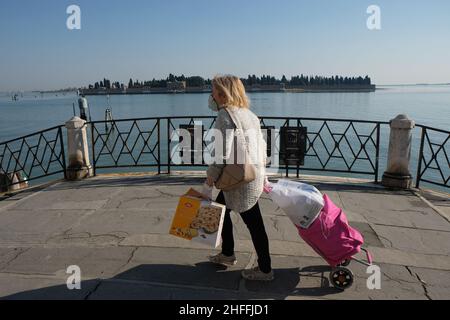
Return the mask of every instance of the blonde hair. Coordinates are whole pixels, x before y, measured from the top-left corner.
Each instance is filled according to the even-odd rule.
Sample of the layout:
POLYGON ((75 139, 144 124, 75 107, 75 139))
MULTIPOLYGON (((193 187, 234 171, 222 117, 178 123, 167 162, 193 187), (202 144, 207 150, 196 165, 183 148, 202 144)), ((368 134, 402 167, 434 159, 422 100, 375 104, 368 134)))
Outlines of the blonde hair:
POLYGON ((244 108, 249 108, 250 103, 245 91, 245 88, 242 82, 238 77, 230 75, 223 76, 215 76, 212 81, 212 85, 218 90, 220 95, 224 97, 225 101, 224 105, 233 106, 244 108))

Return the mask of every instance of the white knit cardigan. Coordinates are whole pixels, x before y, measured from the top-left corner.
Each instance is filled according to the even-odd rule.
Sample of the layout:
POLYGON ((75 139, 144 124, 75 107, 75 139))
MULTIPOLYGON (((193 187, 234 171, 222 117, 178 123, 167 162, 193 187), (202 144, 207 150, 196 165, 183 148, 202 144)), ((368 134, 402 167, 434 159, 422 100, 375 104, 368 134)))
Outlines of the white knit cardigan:
MULTIPOLYGON (((266 144, 261 131, 260 122, 257 116, 249 109, 229 106, 227 110, 233 114, 234 118, 238 118, 240 123, 241 128, 245 133, 245 141, 248 145, 249 155, 252 162, 256 167, 257 171, 256 179, 233 190, 224 192, 226 207, 237 213, 245 212, 254 206, 262 194, 265 175, 266 151, 266 144)), ((226 144, 224 158, 232 157, 233 141, 236 134, 234 130, 236 127, 227 111, 221 108, 216 119, 215 128, 222 132, 223 142, 226 144)), ((207 175, 216 181, 220 176, 225 164, 215 162, 208 166, 207 175)), ((236 148, 246 148, 243 145, 242 135, 236 139, 237 144, 236 148)), ((215 150, 223 146, 216 145, 215 150)))

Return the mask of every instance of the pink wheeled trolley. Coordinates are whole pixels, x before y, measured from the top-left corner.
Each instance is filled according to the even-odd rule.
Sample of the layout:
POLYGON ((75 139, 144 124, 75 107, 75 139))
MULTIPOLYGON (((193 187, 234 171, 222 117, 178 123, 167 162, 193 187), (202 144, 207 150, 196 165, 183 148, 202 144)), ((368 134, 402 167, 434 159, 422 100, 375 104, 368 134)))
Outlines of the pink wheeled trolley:
POLYGON ((308 244, 331 266, 331 270, 329 278, 332 285, 340 290, 344 290, 348 288, 353 284, 354 276, 351 270, 347 268, 352 260, 368 266, 372 265, 372 258, 368 250, 362 248, 364 241, 360 232, 350 226, 343 210, 335 205, 325 193, 323 196, 324 201, 324 205, 320 213, 313 223, 306 229, 296 226, 302 239, 308 244), (366 253, 367 262, 356 258, 353 256, 362 251, 366 253))
POLYGON ((333 286, 341 290, 345 290, 353 284, 354 278, 352 271, 348 267, 352 260, 368 266, 372 265, 372 259, 370 253, 362 247, 364 240, 360 232, 350 226, 343 210, 335 205, 327 195, 322 193, 313 186, 301 182, 279 179, 277 184, 272 184, 266 179, 264 187, 264 192, 268 193, 273 201, 283 210, 297 228, 300 236, 310 246, 331 266, 330 281, 333 286), (356 258, 354 256, 362 251, 366 253, 367 262, 356 258))

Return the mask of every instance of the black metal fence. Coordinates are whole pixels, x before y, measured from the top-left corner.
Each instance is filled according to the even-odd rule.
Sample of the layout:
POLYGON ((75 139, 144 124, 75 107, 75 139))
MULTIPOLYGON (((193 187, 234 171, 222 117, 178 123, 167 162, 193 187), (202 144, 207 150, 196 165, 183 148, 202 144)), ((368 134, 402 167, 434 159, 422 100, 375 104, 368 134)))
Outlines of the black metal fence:
POLYGON ((94 173, 95 175, 98 169, 128 167, 158 167, 158 173, 161 173, 161 159, 160 118, 143 118, 141 119, 128 119, 105 121, 99 121, 91 122, 91 145, 94 173))
POLYGON ((0 143, 0 173, 1 177, 0 186, 0 191, 6 191, 10 186, 14 186, 20 184, 27 187, 29 181, 35 180, 58 174, 63 174, 66 178, 66 162, 62 130, 63 126, 57 126, 15 139, 0 143))
POLYGON ((419 188, 421 181, 443 187, 450 187, 450 162, 449 158, 450 150, 450 131, 448 131, 432 128, 426 126, 418 125, 422 130, 417 173, 416 180, 416 188, 419 188))
MULTIPOLYGON (((348 175, 362 175, 371 177, 378 183, 380 174, 380 149, 387 153, 387 138, 385 133, 383 143, 380 139, 380 131, 388 132, 388 122, 340 119, 280 117, 261 117, 260 121, 267 143, 267 155, 271 160, 269 167, 275 170, 282 170, 287 174, 311 171, 330 172, 348 175)), ((204 134, 214 127, 215 117, 210 116, 182 117, 160 117, 87 122, 88 133, 90 137, 92 163, 96 174, 98 170, 109 170, 123 168, 150 167, 158 173, 170 173, 172 169, 180 167, 193 169, 207 166, 204 156, 211 147, 204 134), (200 130, 201 141, 192 141, 190 150, 178 150, 177 146, 182 139, 177 134, 177 129, 185 129, 192 133, 196 130, 200 130), (200 154, 200 162, 179 162, 179 156, 184 152, 192 152, 192 160, 200 154)), ((3 191, 12 185, 40 179, 58 174, 66 176, 65 131, 64 126, 57 126, 0 144, 0 186, 3 191)), ((450 187, 450 177, 449 146, 450 132, 425 126, 417 125, 421 130, 420 147, 417 167, 416 188, 423 182, 446 188, 450 187)))
MULTIPOLYGON (((367 175, 373 176, 377 183, 379 174, 380 126, 389 123, 383 122, 336 119, 271 117, 260 117, 261 126, 266 135, 268 157, 272 159, 279 154, 279 162, 273 169, 283 169, 288 176, 290 171, 295 171, 298 177, 300 170, 311 171, 323 171, 367 175), (293 144, 294 158, 287 152, 292 134, 304 132, 304 146, 298 143, 293 144), (274 147, 271 143, 281 139, 281 145, 274 147), (304 158, 294 156, 300 154, 304 154, 304 158)), ((91 122, 92 156, 95 170, 116 167, 156 167, 159 174, 163 171, 169 173, 173 167, 206 167, 205 160, 202 155, 200 163, 192 161, 186 163, 173 160, 177 154, 176 145, 181 141, 176 133, 178 129, 195 130, 196 126, 200 131, 202 140, 199 144, 202 150, 194 150, 202 154, 209 151, 207 141, 203 138, 205 132, 214 127, 215 118, 207 116, 197 117, 171 117, 128 119, 91 122)))
POLYGON ((291 128, 305 128, 306 138, 305 158, 304 162, 297 161, 294 166, 290 165, 289 161, 282 161, 287 152, 281 148, 280 155, 284 155, 280 158, 280 168, 284 169, 288 177, 289 171, 294 170, 298 178, 300 171, 319 171, 366 175, 373 176, 375 182, 378 182, 379 174, 380 132, 381 125, 387 125, 387 122, 341 119, 302 118, 264 117, 260 119, 262 127, 267 127, 271 126, 279 129, 281 141, 281 146, 285 146, 290 142, 286 141, 282 141, 289 137, 281 134, 284 128, 291 130, 291 128))

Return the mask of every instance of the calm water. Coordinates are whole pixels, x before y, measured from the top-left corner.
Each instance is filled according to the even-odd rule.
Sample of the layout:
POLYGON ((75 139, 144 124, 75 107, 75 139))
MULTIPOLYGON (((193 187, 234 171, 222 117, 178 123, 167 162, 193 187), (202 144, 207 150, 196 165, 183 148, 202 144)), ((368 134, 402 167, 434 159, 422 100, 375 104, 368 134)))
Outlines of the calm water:
MULTIPOLYGON (((374 93, 256 93, 250 94, 253 109, 256 114, 263 116, 285 116, 308 117, 341 118, 388 121, 398 114, 403 113, 407 114, 418 123, 447 130, 450 126, 450 86, 397 86, 395 87, 382 87, 374 93)), ((0 97, 0 141, 6 140, 64 123, 73 115, 72 103, 78 103, 75 94, 58 95, 25 93, 18 101, 12 101, 10 95, 2 93, 0 97)), ((208 94, 181 94, 177 95, 134 95, 110 96, 110 105, 115 119, 119 118, 185 115, 214 115, 207 107, 208 94)), ((91 109, 92 118, 96 120, 103 120, 108 103, 106 96, 93 96, 88 98, 91 109)))
MULTIPOLYGON (((405 113, 417 123, 446 130, 450 129, 450 86, 436 86, 397 86, 381 87, 374 93, 255 93, 249 94, 254 112, 260 116, 279 116, 335 118, 388 121, 399 114, 405 113)), ((76 95, 25 93, 16 101, 12 101, 10 94, 2 93, 0 97, 0 142, 64 123, 73 115, 73 102, 78 112, 76 95)), ((115 119, 161 116, 215 115, 207 107, 208 94, 158 94, 156 95, 136 95, 110 96, 109 104, 115 119)), ((108 101, 106 96, 93 96, 88 98, 92 120, 103 120, 108 101)), ((385 167, 389 131, 384 129, 381 134, 380 165, 380 175, 385 167)), ((412 171, 415 175, 419 142, 419 131, 416 130, 413 142, 412 171)))

